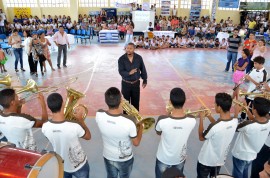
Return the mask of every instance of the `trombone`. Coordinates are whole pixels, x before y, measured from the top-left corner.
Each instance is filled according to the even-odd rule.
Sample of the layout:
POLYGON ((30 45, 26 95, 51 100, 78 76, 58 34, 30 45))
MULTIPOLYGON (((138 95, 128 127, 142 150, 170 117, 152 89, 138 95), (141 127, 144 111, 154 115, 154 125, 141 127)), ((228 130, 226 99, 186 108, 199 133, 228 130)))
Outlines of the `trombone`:
POLYGON ((25 92, 32 92, 32 94, 30 94, 20 99, 25 100, 27 98, 32 97, 26 101, 30 101, 34 99, 38 98, 38 96, 32 96, 41 93, 48 93, 53 92, 57 90, 61 87, 74 83, 78 78, 76 77, 73 78, 68 79, 68 81, 62 82, 53 86, 45 88, 42 90, 38 90, 38 87, 36 83, 33 79, 28 79, 27 82, 26 86, 25 86, 20 90, 19 90, 15 93, 19 94, 25 92))

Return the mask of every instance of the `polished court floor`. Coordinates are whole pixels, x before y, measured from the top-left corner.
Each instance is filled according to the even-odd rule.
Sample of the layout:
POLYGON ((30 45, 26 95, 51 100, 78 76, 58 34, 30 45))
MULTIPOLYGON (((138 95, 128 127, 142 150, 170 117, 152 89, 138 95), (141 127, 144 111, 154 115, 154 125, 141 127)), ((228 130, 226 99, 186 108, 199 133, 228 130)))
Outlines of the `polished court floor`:
MULTIPOLYGON (((165 113, 165 107, 168 100, 170 90, 175 87, 181 87, 186 92, 187 100, 184 108, 195 110, 203 106, 214 109, 214 97, 217 92, 223 92, 232 93, 233 84, 232 81, 232 72, 223 72, 226 64, 226 50, 204 49, 166 49, 153 51, 151 50, 137 49, 136 52, 142 56, 148 73, 148 84, 146 88, 141 90, 140 112, 143 117, 149 116, 156 117, 165 113)), ((90 170, 91 177, 98 178, 106 177, 105 169, 102 156, 102 142, 100 134, 94 119, 96 111, 101 108, 106 109, 106 105, 104 101, 104 93, 109 87, 114 86, 120 88, 121 80, 117 66, 118 59, 124 52, 123 47, 123 43, 115 44, 97 44, 95 37, 91 45, 89 43, 85 45, 78 44, 72 46, 68 53, 68 68, 57 69, 54 72, 50 70, 47 63, 47 71, 44 77, 30 76, 26 56, 24 53, 24 65, 26 72, 20 72, 16 74, 13 67, 14 56, 9 56, 9 60, 6 65, 9 73, 12 77, 12 85, 15 86, 25 85, 27 79, 32 78, 41 86, 53 86, 74 77, 78 77, 77 81, 68 86, 75 89, 87 95, 78 102, 87 106, 89 110, 88 116, 86 122, 92 133, 92 139, 88 141, 81 140, 84 149, 87 154, 90 165, 90 170)), ((134 178, 154 178, 155 156, 157 149, 159 138, 153 129, 143 135, 143 138, 139 147, 134 148, 134 154, 135 160, 131 177, 134 178)), ((195 178, 197 158, 202 144, 199 140, 197 132, 198 128, 198 123, 192 132, 188 142, 188 155, 185 166, 184 172, 187 178, 195 178)), ((33 100, 24 105, 23 112, 39 117, 41 113, 37 100, 33 100)), ((50 145, 39 129, 35 129, 34 134, 40 150, 46 149, 50 150, 52 149, 50 145)), ((221 173, 227 174, 231 174, 232 166, 231 155, 229 155, 226 164, 221 168, 221 173)), ((270 48, 266 55, 266 69, 270 73, 270 48)), ((58 91, 66 98, 65 85, 63 83, 58 91)), ((52 59, 55 68, 56 66, 56 52, 52 52, 52 59)), ((209 123, 205 120, 205 129, 209 123)), ((242 89, 246 88, 245 84, 242 89)))

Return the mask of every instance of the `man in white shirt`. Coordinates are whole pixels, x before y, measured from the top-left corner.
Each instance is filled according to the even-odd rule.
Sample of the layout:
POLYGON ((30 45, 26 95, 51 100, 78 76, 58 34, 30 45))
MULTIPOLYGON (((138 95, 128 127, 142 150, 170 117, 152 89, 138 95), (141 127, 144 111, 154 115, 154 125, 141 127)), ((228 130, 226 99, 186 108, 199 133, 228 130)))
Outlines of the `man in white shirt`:
POLYGON ((151 21, 150 23, 149 21, 149 25, 147 26, 146 31, 153 31, 154 29, 154 28, 151 21))
POLYGON ((203 125, 203 120, 206 114, 202 112, 200 114, 200 120, 198 132, 200 141, 205 141, 202 147, 198 157, 197 170, 197 174, 198 178, 207 178, 209 174, 211 177, 215 177, 219 173, 221 166, 225 165, 226 158, 230 148, 230 144, 233 138, 238 122, 237 118, 231 118, 230 110, 232 103, 232 99, 230 95, 226 93, 217 93, 215 97, 215 111, 220 114, 220 118, 216 121, 211 115, 207 116, 211 123, 205 131, 203 125))
POLYGON ((103 142, 103 155, 108 178, 118 178, 118 174, 120 178, 128 178, 132 170, 133 162, 134 160, 132 150, 132 145, 137 146, 139 145, 142 137, 143 128, 142 124, 138 124, 138 132, 136 129, 136 122, 134 118, 121 113, 123 113, 121 101, 122 100, 120 91, 114 87, 110 87, 105 93, 105 101, 109 108, 107 111, 99 110, 96 114, 96 121, 102 136, 103 142))
MULTIPOLYGON (((250 73, 249 75, 246 75, 246 79, 251 82, 249 82, 249 86, 247 91, 248 93, 252 92, 256 93, 261 92, 257 90, 258 87, 263 84, 266 80, 268 75, 264 67, 265 59, 264 57, 260 56, 257 57, 255 57, 253 61, 254 61, 254 68, 250 73)), ((254 97, 252 95, 245 98, 246 100, 247 105, 250 105, 251 108, 253 103, 254 97)), ((242 112, 241 114, 241 118, 240 119, 242 120, 246 119, 246 114, 242 112)))
POLYGON ((177 16, 177 12, 176 5, 174 5, 174 8, 172 10, 172 16, 176 17, 177 16))
POLYGON ((21 108, 24 101, 19 100, 18 96, 13 89, 3 89, 0 93, 0 104, 3 108, 3 111, 0 112, 0 130, 10 143, 16 144, 17 147, 26 149, 37 150, 32 133, 32 126, 37 128, 42 126, 44 122, 46 122, 48 118, 46 106, 43 95, 39 94, 38 98, 40 105, 41 110, 42 108, 42 120, 35 119, 35 118, 29 115, 21 113, 21 108))
POLYGON ((79 178, 89 178, 89 174, 90 168, 88 163, 86 154, 84 152, 80 143, 79 138, 82 138, 86 140, 91 140, 91 134, 88 128, 85 124, 81 110, 77 110, 74 114, 77 122, 71 122, 65 120, 64 112, 65 104, 63 103, 63 99, 61 95, 57 93, 51 93, 47 99, 47 103, 49 108, 52 112, 52 119, 45 123, 42 127, 42 132, 48 139, 52 145, 55 152, 61 156, 64 161, 64 178, 72 178, 72 176, 79 178))
POLYGON ((62 68, 60 67, 61 61, 61 56, 63 50, 64 59, 63 60, 63 66, 66 67, 68 66, 66 66, 67 56, 67 45, 69 49, 70 47, 70 46, 67 34, 64 30, 64 28, 65 27, 61 26, 59 27, 59 31, 55 33, 53 38, 55 43, 58 47, 58 52, 57 63, 58 69, 62 68))
MULTIPOLYGON (((261 150, 269 134, 270 128, 270 122, 267 116, 270 111, 270 101, 264 98, 260 97, 256 97, 253 102, 252 113, 247 109, 245 109, 247 113, 250 120, 242 122, 238 125, 237 130, 239 132, 232 150, 233 160, 233 169, 232 173, 235 178, 245 178, 249 177, 248 172, 249 167, 253 160, 257 158, 257 153, 261 150)), ((239 112, 242 108, 238 106, 235 110, 235 116, 237 116, 239 112)))
POLYGON ((180 88, 173 88, 170 93, 170 103, 173 107, 170 115, 164 116, 159 116, 155 128, 158 135, 161 135, 161 139, 158 147, 157 154, 155 170, 156 178, 161 178, 166 169, 174 167, 180 171, 183 172, 185 161, 187 157, 187 141, 191 132, 195 126, 196 122, 195 118, 191 118, 190 116, 186 116, 185 111, 183 107, 186 99, 185 92, 180 88))

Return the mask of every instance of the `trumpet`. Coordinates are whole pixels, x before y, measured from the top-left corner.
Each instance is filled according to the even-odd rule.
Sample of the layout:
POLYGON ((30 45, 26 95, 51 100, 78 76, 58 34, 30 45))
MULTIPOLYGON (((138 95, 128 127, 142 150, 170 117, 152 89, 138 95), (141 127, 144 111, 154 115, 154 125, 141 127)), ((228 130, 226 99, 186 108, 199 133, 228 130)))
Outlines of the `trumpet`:
POLYGON ((233 103, 238 105, 242 107, 242 112, 245 113, 246 113, 247 109, 253 109, 251 108, 250 108, 244 105, 244 103, 239 101, 235 99, 234 98, 233 103))
MULTIPOLYGON (((207 109, 203 109, 192 111, 189 109, 185 110, 185 114, 188 115, 192 115, 193 117, 197 117, 200 112, 205 112, 206 116, 212 115, 211 114, 211 110, 206 108, 207 109)), ((173 109, 173 105, 170 103, 169 102, 166 106, 166 109, 167 113, 171 114, 171 113, 173 109)))
POLYGON ((262 97, 268 99, 270 99, 270 93, 268 92, 258 93, 248 92, 244 92, 241 90, 240 89, 239 94, 240 98, 242 96, 247 96, 262 97))
POLYGON ((124 99, 122 99, 121 104, 124 111, 129 115, 135 117, 135 118, 137 122, 136 121, 137 131, 140 123, 141 124, 143 125, 143 133, 147 132, 149 130, 154 126, 155 120, 154 118, 142 118, 142 116, 140 116, 138 110, 126 100, 124 99))

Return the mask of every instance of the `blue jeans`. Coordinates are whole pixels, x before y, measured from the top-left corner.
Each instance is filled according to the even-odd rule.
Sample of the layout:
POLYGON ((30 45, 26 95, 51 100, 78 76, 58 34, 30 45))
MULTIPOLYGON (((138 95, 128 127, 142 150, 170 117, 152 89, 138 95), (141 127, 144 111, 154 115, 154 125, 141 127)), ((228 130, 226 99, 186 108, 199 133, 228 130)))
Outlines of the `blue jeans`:
POLYGON ((248 178, 248 171, 250 164, 251 166, 252 161, 246 161, 238 159, 234 157, 233 158, 233 169, 232 173, 234 178, 248 178))
POLYGON ((181 171, 182 172, 183 172, 185 161, 184 161, 181 163, 177 165, 168 165, 161 162, 157 159, 156 160, 155 172, 156 178, 162 178, 162 174, 164 173, 166 169, 173 167, 174 167, 181 171))
POLYGON ((104 159, 105 165, 107 173, 107 178, 118 178, 118 174, 120 178, 129 178, 130 175, 132 170, 134 159, 135 158, 131 158, 130 160, 122 162, 118 162, 109 160, 105 158, 104 159))
POLYGON ((134 34, 126 34, 126 35, 125 48, 128 44, 129 43, 132 41, 133 35, 134 34))
POLYGON ((88 162, 87 160, 83 167, 81 167, 78 171, 70 173, 68 172, 64 172, 64 178, 72 178, 72 176, 75 176, 77 178, 89 178, 90 176, 89 177, 90 167, 88 162))
POLYGON ((232 72, 234 70, 233 67, 234 63, 235 64, 237 57, 238 53, 236 52, 232 52, 228 51, 227 54, 227 61, 228 59, 227 64, 225 70, 228 71, 229 71, 230 65, 231 61, 232 63, 232 72))
POLYGON ((20 61, 21 68, 23 68, 23 61, 22 48, 13 48, 13 50, 15 57, 15 71, 17 68, 18 62, 20 61))

